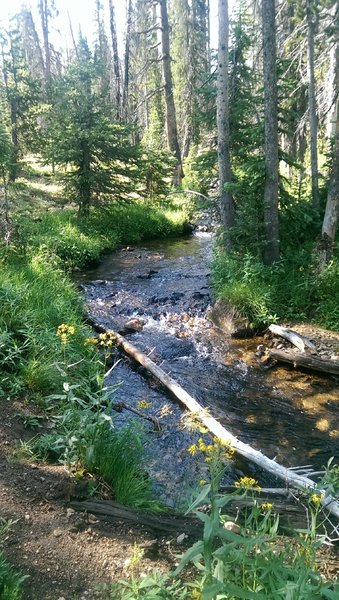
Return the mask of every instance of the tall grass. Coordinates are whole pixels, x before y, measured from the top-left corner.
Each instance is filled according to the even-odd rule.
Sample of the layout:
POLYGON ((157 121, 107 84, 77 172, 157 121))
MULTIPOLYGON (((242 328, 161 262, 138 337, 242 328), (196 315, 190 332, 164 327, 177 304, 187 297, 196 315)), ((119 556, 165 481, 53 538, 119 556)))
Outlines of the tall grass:
POLYGON ((250 254, 242 256, 231 256, 219 250, 215 254, 213 269, 213 280, 217 295, 242 313, 255 325, 266 325, 271 322, 285 320, 308 320, 326 328, 335 330, 339 330, 339 261, 335 258, 330 262, 323 272, 318 273, 316 262, 312 253, 312 246, 310 245, 302 249, 295 250, 273 266, 269 267, 263 265, 260 260, 250 254))
POLYGON ((144 434, 139 428, 128 426, 116 432, 107 426, 94 443, 93 463, 87 465, 91 470, 100 475, 113 490, 116 501, 125 505, 138 508, 158 508, 160 504, 152 499, 151 481, 147 475, 142 464, 142 458, 145 454, 144 445, 144 434))
POLYGON ((70 268, 83 267, 92 262, 97 261, 102 253, 107 250, 116 248, 120 243, 135 243, 144 239, 180 235, 183 231, 185 216, 183 212, 178 210, 165 210, 136 203, 131 203, 124 205, 115 204, 103 209, 93 209, 89 217, 79 219, 74 211, 70 210, 46 213, 41 215, 41 220, 34 221, 26 217, 19 218, 19 233, 21 241, 25 248, 34 253, 44 250, 52 253, 61 260, 63 265, 70 268))

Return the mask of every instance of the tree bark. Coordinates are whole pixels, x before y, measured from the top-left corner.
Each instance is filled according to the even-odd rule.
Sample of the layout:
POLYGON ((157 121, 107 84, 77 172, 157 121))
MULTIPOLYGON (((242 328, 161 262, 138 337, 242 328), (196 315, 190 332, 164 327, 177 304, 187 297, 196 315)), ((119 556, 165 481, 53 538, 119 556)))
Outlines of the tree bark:
POLYGON ((48 6, 48 0, 40 0, 39 5, 39 9, 40 13, 44 44, 45 61, 44 62, 45 80, 46 86, 50 80, 51 74, 51 58, 49 40, 48 20, 49 15, 48 6))
MULTIPOLYGON (((322 232, 320 244, 319 271, 323 270, 332 257, 339 217, 339 95, 339 43, 337 39, 333 49, 333 56, 330 62, 333 72, 333 76, 331 73, 332 85, 330 92, 330 120, 328 128, 328 133, 331 139, 333 135, 333 156, 332 167, 327 198, 326 208, 322 226, 322 232)), ((338 18, 339 2, 337 1, 334 12, 334 19, 338 18)))
POLYGON ((130 53, 131 28, 132 20, 132 0, 129 0, 127 16, 127 20, 126 37, 125 46, 124 69, 124 80, 122 100, 123 116, 124 119, 127 119, 128 115, 128 105, 129 85, 130 53))
POLYGON ((308 356, 292 351, 287 351, 269 350, 269 356, 274 360, 293 365, 295 368, 300 367, 331 375, 339 375, 339 361, 325 360, 320 358, 308 356))
POLYGON ((276 47, 275 0, 262 0, 262 17, 263 51, 264 94, 265 134, 265 164, 266 174, 264 196, 264 215, 265 237, 264 262, 269 265, 273 263, 279 259, 279 246, 278 195, 279 174, 278 139, 277 80, 276 47))
POLYGON ((116 26, 115 13, 114 9, 113 0, 109 0, 110 20, 110 27, 112 47, 113 59, 114 74, 115 80, 115 91, 116 107, 117 119, 120 120, 121 114, 121 87, 120 66, 118 50, 117 37, 116 26))
POLYGON ((177 168, 174 183, 176 185, 180 185, 182 180, 183 174, 181 155, 178 139, 176 112, 173 93, 173 86, 170 51, 169 28, 167 5, 167 0, 160 0, 162 35, 162 59, 165 95, 167 140, 169 149, 175 156, 177 163, 177 168))
POLYGON ((318 126, 316 98, 314 64, 314 47, 315 29, 314 13, 316 10, 316 3, 311 0, 306 0, 306 12, 308 31, 307 43, 308 49, 308 69, 309 73, 308 92, 309 113, 310 131, 311 174, 312 188, 312 203, 315 210, 318 211, 320 206, 319 199, 318 176, 318 157, 317 140, 318 126))
POLYGON ((231 182, 231 174, 229 120, 229 87, 228 74, 229 52, 229 29, 228 6, 228 0, 219 0, 218 5, 218 20, 219 24, 218 41, 218 65, 217 88, 217 122, 218 144, 219 189, 220 208, 224 233, 224 241, 226 249, 230 250, 232 246, 230 232, 230 230, 234 223, 234 205, 232 195, 230 191, 225 189, 225 185, 231 182))

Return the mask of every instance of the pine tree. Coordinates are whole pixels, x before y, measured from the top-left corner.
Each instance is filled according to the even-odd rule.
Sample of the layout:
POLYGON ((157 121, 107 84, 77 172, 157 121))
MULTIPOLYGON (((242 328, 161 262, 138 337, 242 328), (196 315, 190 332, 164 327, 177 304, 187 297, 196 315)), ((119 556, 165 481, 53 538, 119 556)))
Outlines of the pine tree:
POLYGON ((55 104, 49 115, 49 136, 50 144, 46 146, 44 155, 47 160, 53 159, 57 164, 69 166, 63 178, 73 200, 77 202, 80 216, 87 216, 95 198, 104 198, 112 194, 120 198, 130 191, 128 177, 135 178, 137 173, 135 165, 138 158, 138 149, 129 143, 131 130, 128 126, 113 122, 112 107, 107 105, 107 99, 100 86, 101 76, 100 64, 97 64, 90 51, 86 40, 81 38, 77 47, 77 60, 68 67, 63 78, 61 78, 56 89, 55 104))

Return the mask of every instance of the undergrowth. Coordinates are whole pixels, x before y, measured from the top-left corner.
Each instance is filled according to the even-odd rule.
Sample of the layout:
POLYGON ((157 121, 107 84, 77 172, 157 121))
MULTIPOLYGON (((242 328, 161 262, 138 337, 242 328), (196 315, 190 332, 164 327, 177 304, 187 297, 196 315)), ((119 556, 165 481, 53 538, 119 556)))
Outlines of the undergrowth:
POLYGON ((260 488, 257 481, 250 477, 242 477, 234 483, 235 491, 227 494, 219 494, 219 485, 225 470, 223 462, 231 450, 231 446, 226 446, 219 440, 214 440, 213 445, 207 445, 200 439, 199 444, 189 448, 190 452, 201 451, 208 462, 210 473, 210 482, 203 485, 199 494, 186 513, 193 513, 203 524, 203 535, 179 558, 179 565, 173 573, 165 574, 155 571, 150 575, 139 578, 134 576, 113 586, 109 600, 237 600, 241 598, 251 600, 311 600, 334 600, 338 597, 339 585, 334 582, 324 580, 319 572, 316 561, 316 551, 323 541, 321 504, 323 497, 322 484, 307 499, 309 526, 294 532, 295 537, 293 541, 278 534, 279 516, 275 513, 273 504, 259 498, 260 488), (235 501, 247 505, 236 523, 227 513, 228 507, 235 501), (208 512, 200 509, 209 506, 208 512))
POLYGON ((335 330, 339 330, 339 306, 337 300, 339 296, 339 262, 335 257, 321 273, 317 272, 317 266, 312 254, 312 246, 294 251, 271 267, 265 266, 260 260, 249 253, 241 256, 237 255, 228 255, 219 248, 215 254, 213 268, 213 280, 216 291, 217 297, 224 300, 249 319, 253 325, 266 325, 270 323, 285 320, 292 320, 311 321, 323 327, 335 330))
POLYGON ((22 596, 21 592, 22 584, 27 577, 21 574, 8 563, 5 557, 1 546, 4 535, 10 530, 12 524, 10 521, 6 521, 0 518, 0 596, 1 600, 21 600, 22 596))

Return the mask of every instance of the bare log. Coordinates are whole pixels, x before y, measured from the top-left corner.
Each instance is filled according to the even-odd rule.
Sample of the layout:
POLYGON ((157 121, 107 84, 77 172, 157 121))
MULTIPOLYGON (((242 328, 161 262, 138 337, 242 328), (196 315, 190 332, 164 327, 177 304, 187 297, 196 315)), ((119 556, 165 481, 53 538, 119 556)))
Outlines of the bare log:
POLYGON ((293 345, 303 352, 305 351, 305 346, 316 352, 315 346, 306 338, 302 337, 295 332, 286 328, 284 328, 278 325, 271 324, 268 328, 272 333, 281 337, 289 341, 293 345))
POLYGON ((308 356, 293 352, 273 350, 269 350, 269 356, 274 360, 293 365, 296 368, 301 367, 332 375, 339 375, 339 362, 332 360, 325 360, 320 358, 308 356))
MULTIPOLYGON (((203 523, 191 514, 185 516, 176 512, 156 513, 123 506, 113 501, 95 500, 96 501, 86 500, 84 501, 71 501, 70 506, 76 510, 93 514, 100 520, 113 523, 121 521, 141 526, 157 534, 166 534, 176 536, 184 534, 191 538, 201 539, 203 531, 203 523)), ((307 526, 307 512, 305 508, 300 502, 296 503, 292 496, 282 501, 274 500, 274 511, 279 513, 281 527, 298 527, 303 528, 307 526)), ((227 506, 227 514, 235 519, 249 507, 253 506, 254 499, 240 494, 239 498, 236 494, 227 506)), ((261 500, 267 501, 267 496, 261 500)))
MULTIPOLYGON (((263 469, 284 481, 286 485, 291 485, 296 488, 309 491, 318 490, 314 481, 287 468, 267 457, 260 451, 241 441, 224 427, 213 417, 191 396, 173 379, 168 375, 149 358, 120 334, 114 332, 118 345, 122 347, 124 351, 156 377, 166 389, 172 393, 208 430, 212 434, 216 437, 226 442, 230 442, 236 453, 243 457, 247 460, 253 462, 263 469)), ((331 496, 326 494, 326 490, 323 490, 322 505, 339 519, 339 503, 331 496)), ((88 320, 97 332, 106 332, 106 329, 89 317, 88 320)))
POLYGON ((202 524, 198 519, 191 516, 185 516, 174 513, 156 513, 124 506, 112 501, 96 500, 98 501, 75 501, 70 503, 71 507, 77 510, 84 511, 95 515, 100 519, 112 522, 121 521, 128 522, 146 527, 146 528, 156 532, 163 532, 174 535, 185 533, 188 535, 199 536, 202 534, 202 524))

